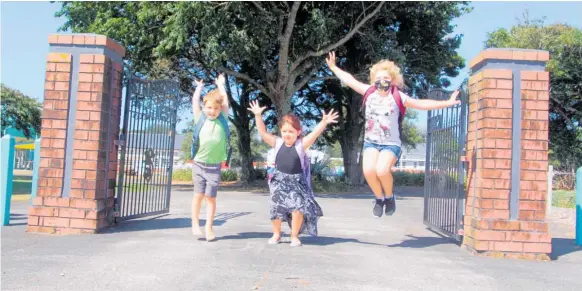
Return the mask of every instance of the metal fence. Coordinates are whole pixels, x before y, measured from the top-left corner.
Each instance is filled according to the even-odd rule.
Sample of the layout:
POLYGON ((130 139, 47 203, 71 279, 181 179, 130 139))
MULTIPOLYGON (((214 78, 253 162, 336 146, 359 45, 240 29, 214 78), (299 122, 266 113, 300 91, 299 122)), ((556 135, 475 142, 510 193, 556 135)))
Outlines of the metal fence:
POLYGON ((178 82, 170 80, 144 80, 133 77, 128 82, 124 107, 123 125, 120 136, 120 152, 116 201, 116 211, 117 221, 164 213, 169 212, 169 207, 173 159, 178 102, 181 97, 181 93, 178 82))
MULTIPOLYGON (((468 90, 464 86, 460 91, 461 104, 452 107, 428 112, 427 127, 427 140, 424 197, 424 222, 429 228, 448 236, 460 240, 459 232, 462 227, 462 220, 465 202, 465 168, 460 156, 464 156, 467 131, 468 90)), ((435 100, 447 100, 452 92, 438 89, 429 92, 429 98, 435 100)))

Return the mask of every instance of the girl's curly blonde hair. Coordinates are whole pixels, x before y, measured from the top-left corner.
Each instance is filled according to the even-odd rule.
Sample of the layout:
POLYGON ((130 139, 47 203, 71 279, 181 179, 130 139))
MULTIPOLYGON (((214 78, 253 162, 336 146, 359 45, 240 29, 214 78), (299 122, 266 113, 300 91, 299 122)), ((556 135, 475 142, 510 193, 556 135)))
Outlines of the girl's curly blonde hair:
POLYGON ((404 84, 403 77, 401 70, 394 62, 387 60, 381 60, 372 66, 370 70, 370 84, 374 86, 376 73, 380 71, 387 71, 391 78, 391 83, 399 88, 403 88, 404 84))

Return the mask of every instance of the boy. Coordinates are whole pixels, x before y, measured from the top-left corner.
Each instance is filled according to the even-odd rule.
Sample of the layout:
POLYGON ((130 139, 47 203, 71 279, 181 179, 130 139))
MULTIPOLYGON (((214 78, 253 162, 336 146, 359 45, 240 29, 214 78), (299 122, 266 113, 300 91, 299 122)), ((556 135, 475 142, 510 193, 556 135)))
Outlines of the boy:
POLYGON ((222 161, 226 160, 227 154, 227 136, 228 126, 226 122, 229 111, 229 105, 227 95, 224 87, 225 81, 224 77, 221 73, 216 81, 217 89, 208 92, 203 101, 203 105, 201 110, 200 103, 200 97, 204 84, 202 80, 196 81, 197 86, 193 95, 192 104, 195 123, 201 128, 195 145, 196 151, 193 150, 193 172, 194 194, 192 205, 192 233, 195 235, 202 235, 199 225, 199 217, 202 200, 206 197, 207 205, 205 231, 206 241, 214 241, 215 237, 213 230, 213 221, 216 209, 216 200, 217 192, 221 177, 221 167, 222 161))

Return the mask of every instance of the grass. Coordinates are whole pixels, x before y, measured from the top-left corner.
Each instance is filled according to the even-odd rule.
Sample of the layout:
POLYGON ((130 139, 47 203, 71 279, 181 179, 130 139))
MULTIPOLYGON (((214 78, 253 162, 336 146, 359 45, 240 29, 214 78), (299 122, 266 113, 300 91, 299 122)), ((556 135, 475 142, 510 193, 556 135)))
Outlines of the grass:
POLYGON ((556 207, 569 208, 575 208, 575 191, 559 190, 554 190, 552 193, 552 205, 556 207))

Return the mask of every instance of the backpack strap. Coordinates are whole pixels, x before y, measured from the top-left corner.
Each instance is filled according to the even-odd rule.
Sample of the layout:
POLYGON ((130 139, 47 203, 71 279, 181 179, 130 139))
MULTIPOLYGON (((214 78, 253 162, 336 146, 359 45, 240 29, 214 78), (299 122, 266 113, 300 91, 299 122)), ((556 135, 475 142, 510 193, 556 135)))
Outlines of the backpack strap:
POLYGON ((226 150, 227 154, 226 165, 228 168, 231 157, 232 152, 232 148, 230 142, 230 130, 227 119, 226 118, 222 112, 221 112, 218 118, 218 119, 222 126, 225 132, 226 136, 226 150))
POLYGON ((402 138, 402 127, 403 121, 405 117, 406 112, 406 108, 403 104, 398 88, 396 86, 392 86, 391 88, 391 92, 393 97, 394 98, 396 103, 399 108, 399 115, 398 122, 400 138, 402 138))
POLYGON ((311 189, 311 177, 310 164, 310 160, 305 151, 303 147, 303 142, 302 138, 298 138, 296 142, 295 143, 295 148, 299 157, 301 162, 301 166, 309 188, 311 189))
POLYGON ((199 137, 201 129, 206 119, 206 116, 204 112, 201 112, 201 115, 199 119, 196 123, 194 127, 192 137, 191 154, 191 158, 194 159, 199 147, 199 137))
POLYGON ((400 112, 399 119, 400 122, 404 119, 406 111, 406 107, 404 106, 401 98, 400 93, 397 87, 396 86, 392 86, 391 88, 391 92, 393 97, 395 100, 400 112))
POLYGON ((376 91, 376 87, 374 86, 370 86, 366 91, 363 97, 362 104, 362 111, 365 111, 365 107, 366 101, 369 96, 376 91))

